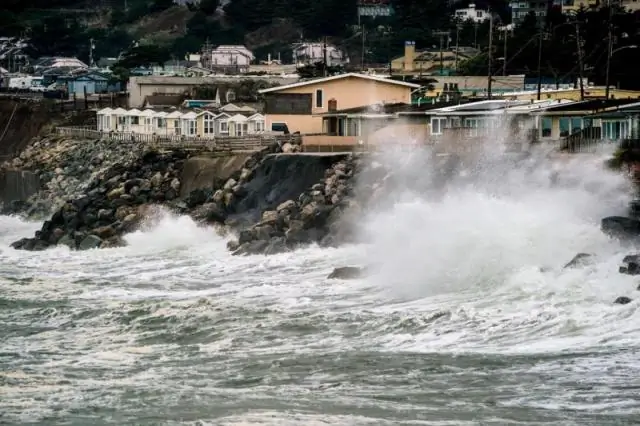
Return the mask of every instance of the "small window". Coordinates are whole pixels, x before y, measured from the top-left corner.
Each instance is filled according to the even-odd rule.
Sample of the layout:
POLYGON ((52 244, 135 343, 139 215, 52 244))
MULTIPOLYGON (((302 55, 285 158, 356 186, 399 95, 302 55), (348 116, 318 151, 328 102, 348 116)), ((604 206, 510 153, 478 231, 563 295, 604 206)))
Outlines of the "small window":
POLYGON ((318 89, 317 91, 316 89, 316 108, 323 108, 323 91, 322 89, 318 89))
POLYGON ((431 134, 434 135, 441 135, 442 133, 442 123, 443 119, 439 118, 435 118, 431 120, 431 134))
POLYGON ((545 117, 546 118, 542 118, 541 129, 541 137, 551 137, 552 133, 552 122, 551 118, 545 117))
POLYGON ((276 132, 282 132, 285 134, 289 134, 289 130, 287 124, 285 123, 281 123, 275 122, 271 124, 271 131, 276 132))
POLYGON ((224 121, 221 121, 220 124, 220 133, 228 133, 229 131, 228 122, 224 121))

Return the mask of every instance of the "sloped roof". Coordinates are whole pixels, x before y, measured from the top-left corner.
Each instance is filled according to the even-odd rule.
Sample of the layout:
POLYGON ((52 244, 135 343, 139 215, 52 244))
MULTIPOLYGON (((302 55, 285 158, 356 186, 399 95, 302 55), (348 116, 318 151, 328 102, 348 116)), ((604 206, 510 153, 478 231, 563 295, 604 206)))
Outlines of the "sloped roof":
POLYGON ((276 87, 259 90, 259 93, 271 93, 294 88, 315 85, 341 79, 355 78, 387 84, 402 86, 415 89, 422 87, 417 84, 394 80, 385 77, 356 73, 347 73, 345 74, 341 74, 328 77, 314 79, 306 81, 289 84, 276 87))

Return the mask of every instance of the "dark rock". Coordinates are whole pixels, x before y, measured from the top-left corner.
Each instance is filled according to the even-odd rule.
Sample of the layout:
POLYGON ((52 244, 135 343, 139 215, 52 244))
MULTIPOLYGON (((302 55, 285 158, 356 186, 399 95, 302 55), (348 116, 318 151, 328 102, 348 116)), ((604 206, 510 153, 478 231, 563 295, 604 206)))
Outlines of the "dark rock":
POLYGON ((90 249, 99 248, 102 243, 102 239, 95 235, 87 235, 78 245, 78 250, 86 250, 90 249))
POLYGON ((602 218, 601 224, 601 228, 603 232, 612 237, 622 239, 636 238, 636 237, 640 236, 640 220, 626 217, 616 216, 602 218))
POLYGON ((265 250, 269 245, 269 241, 260 240, 253 241, 247 242, 241 245, 237 250, 232 253, 232 255, 248 255, 263 254, 265 250))
POLYGON ((111 226, 103 226, 94 229, 90 232, 94 235, 98 236, 100 239, 104 240, 116 236, 116 230, 111 226))
POLYGON ((619 296, 621 297, 616 298, 614 302, 614 304, 620 304, 624 305, 629 303, 633 301, 629 297, 623 296, 619 296))
POLYGON ((564 269, 578 267, 587 265, 592 260, 593 256, 592 254, 584 253, 578 253, 573 259, 564 266, 564 269))
POLYGON ((189 208, 193 208, 206 202, 209 196, 208 190, 200 189, 196 189, 189 194, 185 201, 189 208))
POLYGON ((283 253, 288 251, 288 246, 285 238, 281 237, 275 237, 270 240, 268 245, 264 249, 263 254, 267 255, 271 255, 283 253))
POLYGON ((65 235, 59 240, 57 244, 59 245, 63 245, 68 247, 71 249, 76 249, 76 244, 75 239, 68 235, 65 235))
POLYGON ((346 266, 348 267, 343 267, 335 268, 327 278, 330 279, 340 279, 345 280, 362 278, 365 273, 365 269, 358 267, 346 266))
POLYGON ((209 202, 211 203, 206 203, 196 208, 192 215, 196 220, 200 220, 205 221, 211 223, 224 223, 227 218, 227 214, 223 207, 214 202, 209 202))
POLYGON ((622 261, 623 265, 619 269, 619 273, 623 274, 632 275, 640 275, 640 255, 635 254, 633 255, 628 255, 624 257, 622 261))
POLYGON ((88 207, 90 203, 91 202, 89 197, 88 196, 84 196, 77 199, 72 202, 73 206, 79 211, 81 211, 88 207))
POLYGON ((254 240, 255 240, 255 236, 253 231, 248 229, 240 231, 238 238, 238 241, 241 246, 245 244, 254 240))

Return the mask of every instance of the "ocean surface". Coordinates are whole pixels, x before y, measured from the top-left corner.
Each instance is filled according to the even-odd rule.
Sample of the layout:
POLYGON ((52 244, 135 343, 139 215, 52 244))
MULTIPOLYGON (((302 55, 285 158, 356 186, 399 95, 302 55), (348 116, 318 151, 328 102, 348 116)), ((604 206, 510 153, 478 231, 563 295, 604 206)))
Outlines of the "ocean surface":
MULTIPOLYGON (((628 425, 640 423, 640 317, 637 300, 624 306, 611 303, 618 295, 640 300, 639 279, 617 273, 621 258, 634 250, 609 239, 598 230, 600 217, 621 212, 631 195, 625 178, 601 169, 602 158, 585 155, 573 161, 534 160, 516 165, 504 160, 468 170, 440 196, 428 196, 411 184, 378 207, 362 212, 361 225, 368 243, 332 249, 314 247, 276 256, 233 257, 227 252, 225 239, 185 218, 160 212, 144 229, 128 236, 129 247, 81 252, 58 248, 36 253, 11 250, 9 243, 30 234, 41 225, 0 216, 0 424, 43 425, 380 425, 628 425), (374 275, 355 281, 326 280, 333 267, 366 264, 376 267, 374 275), (596 254, 595 263, 575 269, 562 268, 578 251, 596 254)), ((397 168, 409 178, 426 174, 426 170, 401 167, 401 156, 397 168)))

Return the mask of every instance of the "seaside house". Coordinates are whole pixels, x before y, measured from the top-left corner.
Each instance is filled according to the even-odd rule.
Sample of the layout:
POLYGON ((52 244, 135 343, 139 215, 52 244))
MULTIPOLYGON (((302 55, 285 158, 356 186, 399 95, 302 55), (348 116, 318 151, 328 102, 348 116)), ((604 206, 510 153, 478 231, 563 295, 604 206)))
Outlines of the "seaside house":
MULTIPOLYGON (((591 133, 594 126, 593 119, 594 115, 616 110, 627 105, 638 104, 638 99, 593 99, 554 106, 535 114, 539 116, 538 123, 539 137, 541 141, 558 141, 564 138, 583 132, 591 133)), ((619 131, 623 134, 627 131, 622 123, 619 131)))
POLYGON ((127 126, 127 110, 121 108, 117 108, 111 112, 112 120, 112 130, 118 132, 123 132, 128 131, 127 126))
POLYGON ((137 109, 133 109, 126 111, 125 118, 126 118, 125 123, 125 132, 141 133, 141 129, 140 122, 140 115, 141 111, 137 109))
POLYGON ((265 105, 266 129, 270 131, 286 126, 291 132, 312 133, 323 133, 323 121, 322 114, 332 111, 336 111, 340 108, 344 109, 361 107, 373 104, 394 103, 411 103, 411 93, 421 85, 376 76, 354 73, 348 73, 265 89, 258 91, 265 96, 265 105))
POLYGON ((332 111, 322 114, 324 134, 320 135, 303 135, 303 143, 306 149, 314 150, 337 149, 353 149, 361 145, 376 145, 393 143, 399 145, 419 143, 427 140, 431 111, 447 106, 459 105, 462 101, 438 102, 434 101, 419 105, 406 103, 377 104, 360 107, 332 111))
POLYGON ((197 130, 197 113, 193 111, 185 113, 180 116, 181 135, 189 137, 194 137, 199 136, 197 130))
POLYGON ((264 133, 265 129, 265 116, 259 113, 252 114, 248 117, 249 127, 249 134, 259 134, 264 133))
POLYGON ((167 121, 166 116, 167 118, 168 113, 164 111, 159 111, 154 114, 153 119, 153 133, 160 135, 168 135, 167 125, 167 121))
POLYGON ((178 109, 167 114, 165 118, 167 127, 167 135, 181 135, 181 121, 182 113, 178 109))
POLYGON ((205 138, 211 138, 216 136, 216 130, 217 126, 216 115, 213 111, 205 110, 197 114, 196 118, 197 124, 197 133, 205 138))
POLYGON ((97 111, 96 115, 97 127, 98 132, 109 132, 113 130, 112 117, 113 109, 108 107, 97 111))
POLYGON ((602 139, 610 142, 633 138, 638 138, 640 135, 640 102, 633 103, 610 109, 605 112, 595 114, 589 117, 592 121, 592 126, 600 128, 600 134, 602 139))
POLYGON ((148 134, 153 134, 154 130, 153 119, 156 114, 156 112, 150 109, 144 109, 139 115, 139 133, 148 134))

